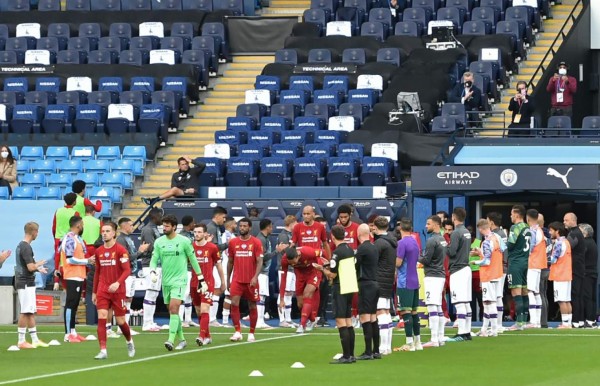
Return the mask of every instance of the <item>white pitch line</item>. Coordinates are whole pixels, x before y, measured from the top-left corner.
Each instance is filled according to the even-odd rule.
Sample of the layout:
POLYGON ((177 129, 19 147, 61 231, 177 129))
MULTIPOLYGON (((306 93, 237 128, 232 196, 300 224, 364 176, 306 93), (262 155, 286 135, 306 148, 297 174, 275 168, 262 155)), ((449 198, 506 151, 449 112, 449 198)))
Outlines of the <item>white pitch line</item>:
POLYGON ((297 337, 302 335, 295 335, 281 336, 259 340, 255 342, 245 342, 234 344, 222 345, 205 348, 201 348, 166 354, 159 355, 110 364, 71 370, 54 373, 9 380, 5 381, 0 381, 0 385, 14 384, 29 381, 73 374, 97 370, 101 369, 117 367, 127 365, 155 360, 164 358, 193 353, 215 350, 223 348, 229 348, 243 346, 241 345, 253 344, 284 339, 297 337))

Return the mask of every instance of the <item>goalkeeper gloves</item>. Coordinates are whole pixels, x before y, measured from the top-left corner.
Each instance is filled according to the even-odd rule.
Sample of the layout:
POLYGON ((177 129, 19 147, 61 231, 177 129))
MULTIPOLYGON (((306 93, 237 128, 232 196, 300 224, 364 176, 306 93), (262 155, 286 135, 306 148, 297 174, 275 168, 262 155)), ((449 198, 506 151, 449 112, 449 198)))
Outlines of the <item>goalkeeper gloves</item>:
POLYGON ((200 293, 204 293, 208 291, 208 286, 205 280, 204 281, 204 276, 201 274, 200 274, 197 276, 198 280, 197 292, 200 293))
POLYGON ((158 273, 157 275, 156 271, 152 270, 151 272, 150 270, 150 278, 152 283, 156 283, 158 280, 158 273))

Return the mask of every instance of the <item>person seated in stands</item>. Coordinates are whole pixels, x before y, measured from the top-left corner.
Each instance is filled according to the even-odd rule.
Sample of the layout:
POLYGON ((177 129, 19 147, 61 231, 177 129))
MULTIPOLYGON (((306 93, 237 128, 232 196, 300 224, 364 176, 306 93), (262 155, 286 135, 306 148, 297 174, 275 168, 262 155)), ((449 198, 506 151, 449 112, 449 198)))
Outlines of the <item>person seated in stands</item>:
MULTIPOLYGON (((456 85, 452 91, 449 98, 449 102, 454 103, 460 103, 464 105, 467 112, 472 111, 480 111, 481 109, 482 94, 480 89, 474 84, 474 76, 472 72, 465 72, 463 75, 463 82, 456 85)), ((467 123, 469 127, 475 127, 479 126, 480 122, 478 113, 467 113, 468 121, 467 123)))
POLYGON ((249 218, 252 220, 258 220, 259 218, 260 211, 259 210, 257 207, 253 207, 249 209, 249 218))
POLYGON ((142 201, 147 205, 151 206, 162 200, 174 197, 191 197, 189 198, 198 197, 200 182, 199 177, 206 167, 205 163, 194 160, 187 156, 184 156, 177 159, 179 170, 173 174, 171 181, 171 188, 159 196, 151 198, 147 197, 142 197, 142 201), (191 163, 193 166, 189 167, 191 163))
POLYGON ((9 194, 10 196, 12 194, 12 190, 18 185, 17 178, 17 163, 13 156, 12 152, 7 145, 2 145, 0 148, 0 187, 4 186, 8 188, 9 194))
POLYGON ((510 101, 508 109, 512 112, 511 124, 508 127, 509 129, 508 136, 528 136, 530 133, 531 121, 534 111, 534 102, 527 93, 527 83, 524 81, 517 81, 517 91, 514 97, 510 101), (528 130, 514 130, 520 128, 526 129, 528 130))

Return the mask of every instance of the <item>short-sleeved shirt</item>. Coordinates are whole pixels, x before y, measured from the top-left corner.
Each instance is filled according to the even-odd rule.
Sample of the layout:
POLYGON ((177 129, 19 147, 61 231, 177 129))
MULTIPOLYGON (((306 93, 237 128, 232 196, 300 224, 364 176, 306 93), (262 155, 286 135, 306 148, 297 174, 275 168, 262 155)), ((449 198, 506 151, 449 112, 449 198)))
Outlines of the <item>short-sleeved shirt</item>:
POLYGON ((417 264, 419 256, 419 248, 416 240, 412 237, 404 237, 398 242, 397 253, 397 257, 403 259, 403 262, 401 266, 397 268, 397 288, 410 289, 414 290, 419 288, 419 283, 417 269, 417 264))
MULTIPOLYGON (((194 253, 191 241, 185 237, 178 234, 171 240, 165 235, 159 237, 154 243, 154 247, 152 255, 152 260, 150 264, 150 268, 156 268, 156 264, 159 260, 162 268, 162 280, 163 286, 179 287, 187 285, 188 260, 196 261, 193 259, 194 253)), ((192 262, 192 267, 199 272, 199 267, 192 262)))
POLYGON ((358 237, 357 236, 359 224, 356 223, 351 221, 348 225, 349 226, 344 227, 345 235, 344 241, 354 250, 357 250, 359 245, 358 237))
POLYGON ((35 286, 35 272, 30 272, 26 264, 35 263, 33 251, 31 245, 25 241, 21 241, 18 245, 16 251, 15 281, 16 289, 24 289, 27 285, 27 287, 31 287, 35 286))
POLYGON ((303 222, 297 223, 294 227, 292 233, 292 241, 297 247, 308 246, 317 249, 323 249, 323 244, 327 242, 327 236, 325 227, 321 224, 315 221, 312 225, 308 226, 303 222))
POLYGON ((230 240, 228 250, 228 255, 229 261, 233 263, 233 275, 232 282, 237 282, 243 284, 249 284, 252 280, 256 273, 257 267, 257 258, 263 255, 262 244, 256 237, 250 235, 250 238, 246 240, 237 237, 230 240))
MULTIPOLYGON (((333 251, 329 270, 333 273, 338 274, 339 265, 342 260, 352 258, 350 259, 354 259, 355 254, 353 249, 349 247, 346 243, 342 243, 337 246, 337 248, 333 251)), ((339 275, 335 275, 337 276, 332 280, 335 285, 340 283, 339 275)))
POLYGON ((520 222, 511 226, 508 239, 508 258, 509 264, 522 264, 527 266, 530 252, 530 241, 531 239, 530 230, 527 224, 523 222, 520 222))
POLYGON ((209 283, 214 283, 213 269, 215 265, 219 263, 221 260, 220 254, 218 248, 214 243, 208 242, 202 246, 197 245, 194 241, 193 247, 196 259, 199 265, 205 279, 209 283))
POLYGON ((117 243, 109 249, 103 246, 98 247, 95 251, 95 259, 96 257, 93 293, 107 293, 109 286, 116 282, 121 283, 116 293, 120 294, 124 294, 126 290, 125 285, 125 280, 129 275, 131 271, 130 260, 128 252, 121 244, 117 243))

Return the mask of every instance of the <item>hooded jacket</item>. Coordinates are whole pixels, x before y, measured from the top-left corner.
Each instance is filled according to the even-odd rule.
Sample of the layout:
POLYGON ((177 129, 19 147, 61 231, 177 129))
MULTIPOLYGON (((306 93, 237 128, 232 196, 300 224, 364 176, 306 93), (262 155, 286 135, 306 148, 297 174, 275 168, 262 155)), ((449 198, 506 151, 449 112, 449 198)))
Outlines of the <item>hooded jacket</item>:
POLYGON ((395 276, 396 266, 395 266, 397 251, 397 241, 393 236, 388 233, 379 235, 375 235, 375 239, 374 244, 378 252, 379 258, 377 272, 377 280, 379 288, 379 296, 385 298, 391 298, 393 294, 395 282, 395 276))

